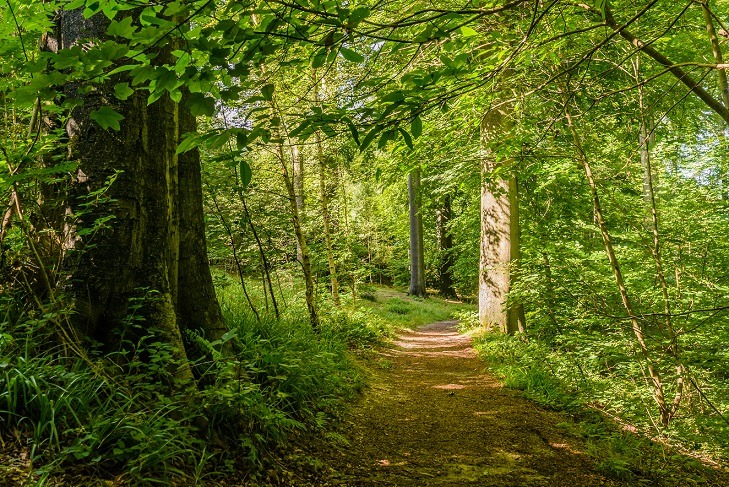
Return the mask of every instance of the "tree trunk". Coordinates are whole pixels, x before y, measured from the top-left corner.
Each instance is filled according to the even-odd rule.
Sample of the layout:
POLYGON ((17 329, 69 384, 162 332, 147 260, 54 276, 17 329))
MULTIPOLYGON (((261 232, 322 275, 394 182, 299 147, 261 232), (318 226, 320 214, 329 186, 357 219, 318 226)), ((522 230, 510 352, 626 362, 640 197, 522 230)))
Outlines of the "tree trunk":
POLYGON ((439 291, 442 296, 452 298, 457 296, 453 286, 453 267, 455 263, 453 252, 453 239, 449 228, 448 228, 452 212, 450 195, 446 195, 443 200, 441 208, 437 211, 436 220, 438 239, 441 254, 440 258, 439 273, 439 291))
MULTIPOLYGON (((659 330, 668 344, 666 348, 673 358, 675 363, 677 377, 675 394, 665 424, 677 413, 684 391, 684 379, 686 371, 682 361, 678 338, 673 325, 672 310, 668 284, 665 275, 661 251, 658 212, 656 204, 653 179, 653 172, 650 155, 648 124, 645 115, 645 107, 642 86, 639 82, 638 88, 640 115, 639 139, 641 164, 643 171, 643 195, 645 206, 647 211, 646 228, 652 237, 651 254, 653 258, 660 287, 662 292, 664 317, 663 326, 659 325, 659 330)), ((640 58, 636 57, 634 65, 636 80, 640 82, 640 58)), ((704 10, 706 15, 706 6, 704 10)))
MULTIPOLYGON (((293 184, 295 192, 295 201, 299 215, 303 214, 305 210, 304 181, 304 157, 298 145, 292 143, 291 147, 291 151, 293 170, 293 184)), ((300 244, 297 239, 297 259, 301 262, 303 258, 300 244)))
MULTIPOLYGON (((279 132, 275 135, 277 147, 277 155, 282 170, 282 174, 287 192, 292 221, 296 238, 301 254, 301 264, 305 285, 305 298, 311 326, 315 330, 319 329, 320 322, 315 301, 315 290, 308 247, 303 230, 302 215, 299 213, 296 201, 296 192, 293 179, 290 175, 285 156, 284 143, 283 137, 279 132)), ((272 115, 275 116, 277 111, 275 100, 271 100, 271 105, 272 115)))
POLYGON ((653 398, 657 405, 659 410, 662 426, 668 426, 672 415, 671 409, 666 403, 663 384, 660 374, 646 342, 646 335, 631 302, 612 242, 611 236, 604 217, 592 169, 583 148, 572 118, 571 113, 568 108, 565 113, 567 123, 575 145, 579 160, 583 167, 590 190, 593 204, 593 209, 616 284, 618 288, 623 306, 630 320, 632 330, 648 369, 648 381, 653 393, 653 398))
MULTIPOLYGON (((701 6, 707 32, 712 48, 712 54, 717 65, 723 65, 724 63, 723 55, 721 49, 721 44, 716 33, 712 19, 712 15, 707 3, 705 1, 701 6)), ((718 82, 718 86, 721 94, 721 98, 725 107, 729 108, 729 83, 727 80, 727 75, 725 69, 717 69, 718 82)))
MULTIPOLYGON (((202 329, 207 339, 214 340, 221 337, 226 330, 214 290, 206 253, 199 160, 198 154, 194 151, 178 156, 176 150, 183 132, 195 130, 195 119, 183 105, 174 102, 166 95, 148 107, 143 91, 136 93, 123 102, 111 96, 114 80, 83 96, 84 105, 73 109, 66 125, 69 142, 69 156, 79 164, 70 202, 71 210, 80 215, 79 228, 94 230, 77 240, 73 253, 72 290, 75 297, 77 319, 83 330, 94 339, 108 346, 116 342, 116 330, 132 310, 129 301, 147 295, 142 309, 145 326, 158 328, 167 340, 179 352, 180 368, 175 372, 179 378, 191 378, 192 374, 186 359, 181 332, 183 328, 202 329), (91 111, 109 105, 124 116, 120 131, 104 130, 90 118, 91 111), (104 204, 97 204, 95 192, 102 189, 114 180, 104 194, 108 198, 104 204), (103 223, 112 214, 113 220, 103 223)), ((81 38, 104 38, 108 21, 100 15, 85 20, 80 10, 61 12, 58 28, 59 48, 70 48, 81 38)), ((161 48, 155 61, 158 65, 171 62, 170 47, 161 48)), ((78 86, 66 86, 66 96, 76 97, 78 86)))
POLYGON ((339 286, 337 276, 336 262, 334 257, 331 234, 331 226, 328 199, 326 185, 325 163, 324 158, 323 147, 320 133, 317 131, 315 135, 317 147, 318 158, 321 207, 324 229, 325 242, 326 244, 332 299, 335 306, 340 306, 339 286))
POLYGON ((426 295, 424 266, 423 243, 422 205, 421 188, 421 170, 419 166, 411 171, 408 176, 409 212, 410 242, 410 263, 411 277, 409 290, 409 294, 422 297, 426 295))
MULTIPOLYGON (((506 301, 512 285, 512 271, 517 264, 520 256, 519 241, 518 190, 516 178, 491 180, 494 171, 508 162, 498 161, 493 150, 488 147, 482 161, 481 216, 481 239, 479 273, 479 320, 482 326, 494 326, 509 334, 525 331, 525 320, 523 308, 520 304, 511 305, 506 301)), ((492 109, 483 119, 481 129, 482 143, 487 147, 506 135, 511 128, 507 113, 492 109)))
MULTIPOLYGON (((332 299, 335 306, 340 306, 339 285, 337 277, 337 270, 333 251, 331 233, 331 225, 327 192, 326 187, 326 174, 325 159, 321 134, 318 130, 315 134, 315 138, 317 149, 317 155, 319 170, 319 179, 321 207, 327 253, 332 299)), ((316 69, 312 70, 314 101, 317 106, 320 106, 319 90, 322 83, 316 76, 316 69)))

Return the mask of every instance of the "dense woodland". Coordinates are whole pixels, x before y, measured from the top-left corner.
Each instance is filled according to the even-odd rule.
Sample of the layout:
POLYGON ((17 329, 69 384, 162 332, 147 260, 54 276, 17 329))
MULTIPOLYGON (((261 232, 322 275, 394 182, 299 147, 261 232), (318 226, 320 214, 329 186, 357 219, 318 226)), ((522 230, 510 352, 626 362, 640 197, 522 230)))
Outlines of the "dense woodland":
MULTIPOLYGON (((456 308, 463 328, 475 328, 480 354, 505 381, 544 405, 571 411, 593 411, 643 436, 715 467, 729 460, 729 236, 729 86, 726 73, 728 1, 398 0, 324 1, 314 0, 4 0, 0 28, 0 431, 5 459, 23 457, 27 482, 41 485, 67 475, 118 479, 129 484, 210 485, 235 473, 250 479, 287 460, 287 446, 307 438, 324 438, 366 380, 356 362, 397 328, 449 317, 445 299, 467 303, 456 308), (383 285, 407 291, 413 299, 378 303, 383 285), (417 308, 438 310, 409 321, 417 308)), ((612 452, 605 469, 626 478, 643 467, 612 452)))

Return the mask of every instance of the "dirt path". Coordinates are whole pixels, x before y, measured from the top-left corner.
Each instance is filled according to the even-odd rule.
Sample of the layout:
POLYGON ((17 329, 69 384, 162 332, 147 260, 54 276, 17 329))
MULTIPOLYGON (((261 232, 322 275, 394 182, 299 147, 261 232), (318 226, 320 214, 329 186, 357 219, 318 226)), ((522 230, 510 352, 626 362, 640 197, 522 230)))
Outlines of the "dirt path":
POLYGON ((485 366, 475 355, 469 338, 456 332, 456 322, 439 322, 399 335, 391 347, 381 352, 380 364, 384 367, 373 377, 372 387, 353 411, 345 432, 351 445, 332 452, 328 463, 337 471, 319 485, 374 486, 610 486, 619 484, 596 473, 581 449, 580 441, 571 437, 556 425, 567 420, 562 414, 544 410, 522 398, 518 392, 506 389, 485 372, 485 366))

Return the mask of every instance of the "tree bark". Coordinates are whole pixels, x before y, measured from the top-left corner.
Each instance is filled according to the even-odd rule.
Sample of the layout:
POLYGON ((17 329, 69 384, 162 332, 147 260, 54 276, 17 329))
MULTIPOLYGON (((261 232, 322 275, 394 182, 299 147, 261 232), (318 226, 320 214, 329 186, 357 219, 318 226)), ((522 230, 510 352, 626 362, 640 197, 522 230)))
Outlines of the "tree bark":
MULTIPOLYGON (((179 378, 192 378, 181 334, 181 329, 202 329, 205 337, 211 340, 219 339, 226 330, 213 286, 206 254, 199 159, 195 151, 178 156, 176 150, 183 132, 195 130, 195 120, 183 104, 175 103, 167 94, 149 106, 141 91, 122 102, 112 96, 113 80, 83 96, 83 105, 73 109, 66 125, 69 142, 69 157, 78 162, 78 170, 69 203, 74 213, 79 215, 78 227, 94 230, 77 240, 73 250, 72 291, 75 297, 77 322, 89 336, 105 345, 116 343, 116 331, 131 311, 130 301, 149 294, 142 309, 145 326, 157 328, 177 351, 180 365, 176 373, 179 378), (103 106, 110 106, 124 116, 120 131, 104 130, 90 118, 91 112, 103 106), (94 204, 95 193, 108 186, 105 204, 94 204), (113 220, 103 223, 112 214, 113 220)), ((70 48, 81 38, 104 39, 108 20, 99 15, 84 20, 81 10, 61 12, 57 32, 59 49, 70 48)), ((171 47, 160 48, 154 61, 159 65, 171 62, 171 47)), ((64 90, 67 97, 76 98, 79 87, 70 84, 64 90)))
MULTIPOLYGON (((714 27, 711 12, 706 1, 701 6, 707 32, 712 48, 712 54, 717 65, 723 65, 724 63, 723 56, 720 43, 714 27)), ((720 90, 723 103, 725 107, 729 108, 729 83, 727 79, 726 69, 717 69, 718 85, 720 90)))
MULTIPOLYGON (((675 361, 677 378, 675 395, 667 414, 666 424, 676 413, 680 405, 684 390, 684 379, 686 371, 682 361, 678 338, 673 325, 671 301, 668 284, 665 275, 661 250, 658 213, 654 191, 653 172, 650 155, 648 124, 645 114, 645 108, 642 85, 638 89, 640 116, 639 140, 640 148, 640 157, 643 174, 644 203, 647 211, 646 228, 652 238, 651 252, 654 262, 658 281, 662 292, 664 317, 663 326, 659 325, 659 330, 668 344, 667 349, 675 361)), ((640 61, 638 57, 634 65, 636 79, 640 82, 640 61)))
MULTIPOLYGON (((323 145, 320 131, 316 131, 315 138, 317 149, 317 155, 319 171, 319 178, 320 196, 322 216, 324 227, 324 232, 327 254, 332 299, 335 306, 340 306, 339 285, 337 277, 337 270, 333 250, 331 232, 331 223, 326 184, 326 169, 323 145)), ((322 81, 317 79, 316 70, 312 70, 314 101, 318 107, 320 104, 319 91, 322 81)))
POLYGON ((453 268, 455 261, 453 250, 453 239, 449 227, 452 211, 450 195, 446 195, 443 200, 441 207, 438 211, 436 217, 436 222, 440 252, 441 252, 439 270, 439 291, 442 296, 452 298, 457 296, 453 285, 453 268))
POLYGON ((410 263, 411 277, 409 290, 409 294, 422 297, 426 296, 423 249, 424 251, 423 236, 422 211, 421 180, 421 170, 419 166, 409 172, 408 179, 409 213, 410 241, 410 263))
POLYGON ((335 306, 340 306, 339 285, 337 277, 337 270, 333 250, 331 234, 331 225, 326 184, 325 163, 324 158, 323 147, 320 133, 317 131, 315 136, 316 140, 317 148, 319 171, 319 180, 322 216, 324 227, 324 232, 327 254, 332 299, 335 306))
POLYGON ((518 263, 520 251, 518 200, 518 185, 515 177, 492 179, 495 170, 510 162, 498 161, 495 153, 489 146, 507 134, 511 128, 507 113, 497 110, 491 110, 482 120, 481 132, 482 142, 487 148, 482 161, 481 218, 481 237, 479 273, 479 321, 482 326, 494 326, 509 334, 526 331, 526 324, 522 304, 508 304, 507 299, 512 286, 512 272, 518 263))
MULTIPOLYGON (((292 221, 296 238, 301 254, 301 264, 305 285, 305 298, 312 328, 317 332, 319 328, 320 322, 315 300, 315 290, 308 247, 303 229, 302 216, 299 212, 296 201, 296 192, 293 179, 290 174, 285 156, 284 143, 283 137, 281 133, 276 133, 277 155, 282 171, 282 175, 287 192, 292 221)), ((271 102, 271 107, 272 115, 276 116, 277 110, 274 98, 271 102)))
MULTIPOLYGON (((304 179, 304 157, 298 145, 292 143, 291 148, 291 153, 293 169, 293 184, 295 192, 295 201, 299 215, 303 214, 305 210, 304 179)), ((297 239, 297 259, 301 262, 303 258, 300 244, 297 239)))

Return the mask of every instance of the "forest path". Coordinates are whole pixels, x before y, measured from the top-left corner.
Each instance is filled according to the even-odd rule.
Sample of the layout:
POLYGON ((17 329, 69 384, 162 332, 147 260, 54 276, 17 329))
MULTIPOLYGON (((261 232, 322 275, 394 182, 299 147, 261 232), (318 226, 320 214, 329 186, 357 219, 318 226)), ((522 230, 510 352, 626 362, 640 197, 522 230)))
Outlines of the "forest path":
POLYGON ((435 323, 398 335, 390 347, 380 351, 379 366, 372 379, 371 386, 353 409, 343 429, 351 445, 331 451, 327 462, 335 471, 317 485, 376 486, 610 486, 621 484, 597 473, 583 451, 583 444, 557 425, 570 420, 565 415, 543 409, 523 398, 519 392, 507 389, 485 371, 485 364, 477 358, 468 336, 458 333, 455 321, 435 323))

